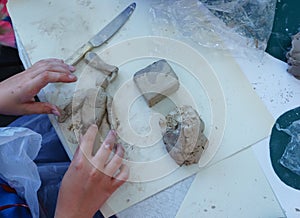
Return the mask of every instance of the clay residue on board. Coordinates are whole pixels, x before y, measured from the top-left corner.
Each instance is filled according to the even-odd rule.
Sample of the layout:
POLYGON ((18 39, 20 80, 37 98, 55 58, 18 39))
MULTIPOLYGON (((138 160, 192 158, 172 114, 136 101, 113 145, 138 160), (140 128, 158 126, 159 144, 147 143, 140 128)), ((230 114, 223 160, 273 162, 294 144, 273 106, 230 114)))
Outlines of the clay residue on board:
POLYGON ((50 36, 57 38, 60 38, 65 32, 66 28, 70 22, 71 21, 69 18, 65 17, 58 17, 55 23, 53 20, 49 20, 45 19, 37 22, 34 22, 33 25, 37 25, 38 29, 40 33, 45 35, 50 36))
POLYGON ((298 79, 300 79, 300 32, 293 36, 293 37, 291 50, 287 53, 287 63, 289 64, 288 71, 290 73, 296 77, 298 79))
POLYGON ((91 0, 76 0, 77 4, 79 4, 81 6, 90 6, 91 2, 91 0))
POLYGON ((205 127, 204 123, 201 119, 196 111, 190 106, 185 105, 171 111, 166 117, 166 122, 161 121, 161 126, 164 130, 163 139, 166 148, 170 155, 176 162, 180 166, 184 164, 187 165, 198 163, 202 153, 208 144, 208 140, 203 132, 205 127))

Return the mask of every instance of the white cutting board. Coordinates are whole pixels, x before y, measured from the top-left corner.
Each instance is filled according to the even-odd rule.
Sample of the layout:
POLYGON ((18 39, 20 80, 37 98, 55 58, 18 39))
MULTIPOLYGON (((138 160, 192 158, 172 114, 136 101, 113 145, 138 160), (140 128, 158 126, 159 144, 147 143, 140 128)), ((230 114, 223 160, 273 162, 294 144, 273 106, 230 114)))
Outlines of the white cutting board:
MULTIPOLYGON (((133 74, 132 69, 138 70, 147 60, 148 50, 153 57, 169 58, 175 67, 182 68, 200 81, 194 85, 190 85, 188 78, 184 84, 198 109, 203 115, 207 125, 207 132, 211 145, 212 152, 208 155, 203 157, 204 165, 214 154, 220 144, 220 149, 209 164, 211 165, 240 151, 265 137, 269 134, 273 119, 251 87, 251 86, 230 54, 214 49, 201 47, 188 42, 192 47, 169 40, 164 41, 145 38, 132 39, 132 37, 145 36, 151 35, 151 17, 148 3, 144 1, 137 1, 137 6, 136 10, 130 19, 118 34, 106 45, 94 50, 106 61, 112 64, 120 65, 120 73, 125 72, 124 77, 120 76, 119 84, 127 80, 126 75, 133 74), (147 51, 140 63, 137 56, 144 53, 142 48, 147 51), (123 41, 131 38, 134 45, 123 41), (153 43, 157 43, 157 50, 153 51, 153 43), (167 48, 163 42, 173 46, 167 48), (137 48, 136 43, 142 43, 137 48), (190 56, 195 54, 195 48, 198 55, 190 56), (221 144, 219 143, 224 132, 221 144), (185 50, 179 49, 181 45, 185 50), (184 56, 183 51, 187 52, 184 56)), ((8 6, 14 25, 31 63, 47 57, 68 58, 80 45, 85 42, 127 5, 131 1, 58 1, 17 1, 10 1, 8 6)), ((134 182, 128 182, 112 195, 101 211, 107 216, 120 211, 156 193, 193 174, 200 170, 197 165, 178 168, 166 154, 166 161, 161 164, 148 165, 149 172, 137 166, 132 172, 134 182), (166 174, 160 174, 163 178, 153 180, 158 177, 156 173, 162 166, 166 168, 166 174), (147 182, 149 173, 152 181, 147 182)), ((69 96, 56 97, 55 86, 49 86, 44 91, 48 100, 62 102, 69 96)), ((62 132, 52 116, 51 120, 70 156, 74 150, 66 141, 62 132)), ((81 63, 77 68, 83 70, 75 74, 84 73, 85 66, 81 63)), ((142 155, 151 159, 152 152, 148 152, 142 155)), ((131 158, 140 158, 139 153, 135 153, 131 158)), ((65 90, 76 88, 70 84, 65 90)))

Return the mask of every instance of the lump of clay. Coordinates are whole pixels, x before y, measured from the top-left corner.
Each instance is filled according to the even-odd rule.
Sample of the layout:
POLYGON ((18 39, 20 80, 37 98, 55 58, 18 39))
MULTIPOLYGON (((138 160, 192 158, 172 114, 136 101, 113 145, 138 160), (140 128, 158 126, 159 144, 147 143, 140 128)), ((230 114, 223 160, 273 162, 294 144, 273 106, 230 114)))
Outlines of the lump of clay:
POLYGON ((204 129, 204 122, 200 118, 197 112, 190 106, 185 105, 175 109, 170 112, 166 117, 166 127, 165 132, 163 136, 163 141, 169 154, 176 162, 180 166, 184 164, 187 165, 198 163, 202 153, 208 144, 208 140, 203 133, 204 129))
POLYGON ((300 32, 293 36, 293 37, 291 50, 287 53, 287 62, 289 65, 288 72, 295 76, 298 79, 300 79, 300 32))
POLYGON ((160 60, 155 62, 143 69, 135 73, 133 78, 136 85, 146 101, 149 107, 151 107, 161 101, 162 99, 178 90, 179 86, 179 81, 177 76, 174 71, 171 67, 166 60, 160 60))

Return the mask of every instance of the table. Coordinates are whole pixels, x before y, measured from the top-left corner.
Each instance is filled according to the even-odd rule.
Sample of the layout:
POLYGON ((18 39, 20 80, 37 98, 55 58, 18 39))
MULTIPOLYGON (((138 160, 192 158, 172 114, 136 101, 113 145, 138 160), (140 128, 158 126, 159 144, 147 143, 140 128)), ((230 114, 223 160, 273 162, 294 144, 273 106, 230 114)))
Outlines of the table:
MULTIPOLYGON (((286 64, 270 57, 266 54, 261 53, 260 60, 247 60, 236 58, 238 63, 258 94, 271 112, 275 118, 287 110, 297 106, 299 97, 299 81, 289 75, 285 72, 286 64)), ((154 216, 175 216, 178 209, 193 179, 194 178, 189 178, 167 190, 136 205, 119 214, 120 217, 132 217, 133 214, 144 214, 145 211, 149 211, 149 217, 154 216), (170 200, 170 196, 176 195, 176 199, 172 201, 166 202, 166 199, 170 200), (161 202, 165 202, 162 209, 161 202)), ((273 174, 271 169, 266 162, 266 156, 268 153, 268 139, 267 139, 253 146, 258 159, 263 167, 265 173, 268 177, 273 189, 276 193, 284 209, 289 217, 296 215, 295 210, 291 204, 297 202, 291 198, 287 199, 285 196, 286 190, 273 174), (291 202, 285 201, 290 200, 291 202)), ((289 196, 296 194, 295 195, 295 200, 299 193, 289 189, 289 196)), ((25 65, 29 66, 28 59, 26 65, 26 55, 22 55, 25 65)), ((19 51, 22 51, 21 46, 19 51)))

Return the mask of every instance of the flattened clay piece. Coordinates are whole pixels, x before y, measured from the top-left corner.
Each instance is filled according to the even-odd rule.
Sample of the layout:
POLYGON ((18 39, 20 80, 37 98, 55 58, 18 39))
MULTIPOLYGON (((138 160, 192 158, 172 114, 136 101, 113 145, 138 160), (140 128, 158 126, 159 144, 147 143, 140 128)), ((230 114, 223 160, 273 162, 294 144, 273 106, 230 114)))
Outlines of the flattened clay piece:
POLYGON ((300 79, 300 32, 293 36, 293 37, 291 50, 287 53, 287 63, 289 64, 288 71, 290 73, 296 77, 298 79, 300 79))
POLYGON ((118 73, 118 68, 114 66, 104 63, 95 53, 91 53, 91 52, 86 55, 85 60, 100 71, 105 74, 105 78, 101 77, 101 82, 98 87, 96 80, 96 87, 85 90, 79 90, 74 93, 73 97, 71 102, 65 106, 63 110, 60 110, 61 115, 58 119, 58 122, 68 125, 67 129, 71 135, 67 139, 70 143, 77 144, 79 139, 80 135, 84 135, 91 124, 96 124, 99 129, 95 141, 93 150, 94 154, 99 148, 106 136, 110 129, 116 129, 118 126, 118 122, 113 115, 112 104, 113 100, 112 97, 107 94, 105 90, 110 83, 117 77, 118 73))
POLYGON ((89 126, 94 123, 100 127, 104 116, 106 112, 106 106, 107 96, 105 90, 101 88, 100 89, 92 88, 87 90, 79 90, 75 93, 72 101, 61 111, 62 115, 58 118, 58 122, 64 122, 68 119, 72 118, 72 128, 69 129, 72 130, 76 133, 80 134, 84 134, 89 126))
POLYGON ((95 69, 101 72, 105 75, 105 79, 101 78, 100 81, 96 81, 96 85, 106 89, 108 85, 114 81, 118 74, 119 68, 113 65, 108 64, 103 61, 96 53, 92 52, 88 52, 84 57, 85 62, 90 66, 95 69))
POLYGON ((61 115, 62 116, 58 117, 58 122, 61 123, 66 121, 72 114, 72 113, 74 114, 78 112, 78 110, 82 108, 86 95, 85 93, 81 91, 78 91, 74 94, 73 99, 78 99, 75 101, 71 101, 68 105, 67 104, 63 110, 60 110, 61 115))
POLYGON ((109 95, 107 95, 107 101, 106 105, 107 115, 107 120, 110 126, 110 129, 116 130, 118 128, 118 124, 116 119, 115 118, 113 111, 112 105, 113 101, 113 98, 109 95))
POLYGON ((146 101, 149 107, 151 107, 159 102, 167 96, 173 93, 178 90, 179 86, 179 81, 177 76, 171 67, 166 60, 160 60, 135 73, 133 78, 136 85, 146 101))
POLYGON ((84 57, 85 62, 89 65, 97 70, 101 71, 102 72, 106 75, 110 76, 113 74, 119 73, 118 72, 118 67, 105 63, 96 53, 92 52, 88 52, 84 57))
POLYGON ((88 128, 91 124, 96 124, 99 126, 101 123, 105 114, 106 110, 106 101, 107 99, 105 91, 102 89, 96 90, 98 89, 88 89, 86 92, 86 97, 84 101, 84 103, 81 110, 81 118, 80 118, 82 126, 81 129, 81 133, 84 135, 88 128))
POLYGON ((208 145, 208 140, 203 133, 205 127, 203 122, 200 118, 197 112, 190 106, 185 105, 175 109, 169 113, 166 117, 166 130, 163 136, 163 141, 169 154, 176 162, 180 166, 184 164, 187 165, 198 163, 202 153, 208 145))

